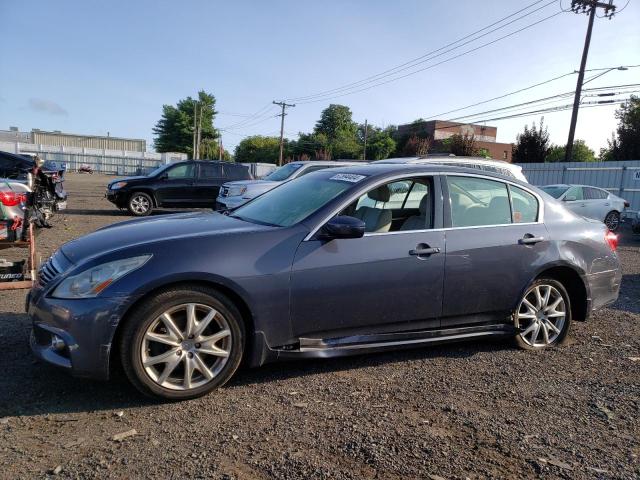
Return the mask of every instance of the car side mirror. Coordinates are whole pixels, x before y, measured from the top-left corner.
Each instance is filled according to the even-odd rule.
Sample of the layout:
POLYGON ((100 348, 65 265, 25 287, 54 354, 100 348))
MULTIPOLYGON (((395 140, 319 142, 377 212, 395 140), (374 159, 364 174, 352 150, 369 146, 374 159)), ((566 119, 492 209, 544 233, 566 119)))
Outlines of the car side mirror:
POLYGON ((320 238, 327 240, 336 239, 362 238, 365 232, 365 224, 362 220, 349 216, 336 216, 327 222, 322 228, 320 232, 320 238))
POLYGON ((168 179, 168 174, 164 173, 165 174, 160 175, 159 179, 164 181, 168 179))
POLYGON ((566 196, 564 199, 565 202, 572 201, 576 201, 577 197, 576 199, 576 196, 571 195, 573 196, 566 196))

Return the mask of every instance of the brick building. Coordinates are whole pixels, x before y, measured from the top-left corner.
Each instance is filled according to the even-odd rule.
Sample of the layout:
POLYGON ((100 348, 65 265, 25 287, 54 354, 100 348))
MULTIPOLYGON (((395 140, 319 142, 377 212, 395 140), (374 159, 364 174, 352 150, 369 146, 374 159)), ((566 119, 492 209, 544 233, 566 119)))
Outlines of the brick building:
POLYGON ((512 143, 500 143, 496 142, 497 132, 497 127, 437 120, 431 121, 417 121, 409 124, 399 125, 396 132, 396 138, 405 138, 414 135, 431 138, 434 142, 432 149, 437 152, 442 146, 442 141, 456 134, 469 136, 473 135, 479 148, 487 150, 491 158, 512 162, 512 143))

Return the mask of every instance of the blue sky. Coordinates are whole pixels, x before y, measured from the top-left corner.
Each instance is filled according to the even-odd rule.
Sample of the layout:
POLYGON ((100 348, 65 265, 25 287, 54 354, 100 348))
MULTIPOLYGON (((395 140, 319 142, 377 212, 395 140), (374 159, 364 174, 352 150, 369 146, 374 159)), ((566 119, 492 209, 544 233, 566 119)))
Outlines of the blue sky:
MULTIPOLYGON (((161 107, 204 89, 217 96, 217 127, 228 127, 246 118, 230 114, 250 115, 266 107, 272 100, 310 95, 360 80, 434 50, 533 3, 529 0, 444 1, 406 0, 330 0, 318 1, 290 0, 217 2, 213 1, 62 1, 0 0, 0 130, 17 125, 22 131, 36 128, 80 133, 145 138, 152 144, 152 127, 161 115, 161 107)), ((293 137, 298 131, 310 131, 323 108, 332 102, 350 106, 356 119, 382 126, 409 122, 416 118, 430 116, 540 82, 578 69, 588 17, 566 12, 504 40, 428 70, 367 91, 314 103, 300 104, 289 111, 284 129, 293 137)), ((587 68, 640 64, 640 0, 633 0, 612 20, 596 19, 587 68)), ((581 110, 576 137, 584 139, 594 150, 605 145, 615 127, 614 106, 581 110)), ((574 90, 576 75, 465 112, 481 111, 574 90)), ((268 108, 261 117, 223 133, 224 147, 231 148, 246 134, 278 134, 279 121, 268 108)), ((559 11, 561 2, 554 2, 533 15, 446 56, 461 52, 559 11)), ((512 142, 525 124, 540 120, 538 116, 487 123, 498 127, 498 141, 512 142)), ((568 130, 569 111, 544 115, 553 143, 565 143, 568 130)), ((613 71, 588 84, 595 87, 640 82, 640 67, 623 72, 613 71)), ((621 8, 627 0, 615 0, 621 8)), ((571 0, 563 0, 566 9, 571 0)))

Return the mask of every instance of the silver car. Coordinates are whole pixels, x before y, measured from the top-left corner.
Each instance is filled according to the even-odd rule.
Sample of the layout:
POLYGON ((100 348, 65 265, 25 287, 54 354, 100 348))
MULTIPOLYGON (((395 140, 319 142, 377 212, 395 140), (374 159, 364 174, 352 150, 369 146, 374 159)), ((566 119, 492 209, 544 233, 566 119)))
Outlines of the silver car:
POLYGON ((608 228, 614 232, 619 228, 621 215, 625 208, 629 207, 629 203, 625 200, 601 188, 584 185, 578 185, 558 184, 541 187, 543 191, 555 198, 564 202, 565 206, 572 211, 577 214, 584 217, 603 221, 608 228))
POLYGON ((312 172, 334 167, 358 165, 358 162, 338 161, 299 161, 292 162, 280 167, 272 172, 263 179, 259 180, 245 180, 228 182, 222 185, 218 196, 216 200, 216 210, 221 211, 231 210, 268 191, 285 182, 295 179, 312 172))

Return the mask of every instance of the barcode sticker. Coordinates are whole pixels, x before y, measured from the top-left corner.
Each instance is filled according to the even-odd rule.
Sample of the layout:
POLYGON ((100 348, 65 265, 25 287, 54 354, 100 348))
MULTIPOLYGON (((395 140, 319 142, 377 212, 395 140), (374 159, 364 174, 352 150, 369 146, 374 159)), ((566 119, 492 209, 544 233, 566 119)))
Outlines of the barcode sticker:
POLYGON ((352 174, 348 174, 340 173, 342 174, 337 174, 331 177, 330 176, 330 180, 335 180, 344 181, 352 183, 356 183, 367 177, 364 175, 352 174))

